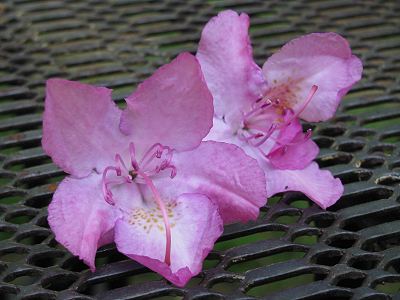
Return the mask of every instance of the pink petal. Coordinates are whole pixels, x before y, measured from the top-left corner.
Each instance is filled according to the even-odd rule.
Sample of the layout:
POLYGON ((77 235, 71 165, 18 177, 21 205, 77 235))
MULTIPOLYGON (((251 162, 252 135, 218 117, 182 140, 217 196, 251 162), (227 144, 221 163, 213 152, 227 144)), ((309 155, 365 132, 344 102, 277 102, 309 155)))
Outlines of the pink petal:
POLYGON ((309 138, 305 138, 303 133, 299 133, 292 141, 293 145, 285 145, 278 147, 269 153, 267 156, 270 162, 275 168, 282 169, 289 169, 293 170, 305 168, 318 154, 319 150, 318 146, 309 138))
POLYGON ((201 271, 203 262, 217 239, 222 234, 223 226, 216 205, 203 195, 197 194, 183 194, 175 201, 171 200, 170 219, 172 226, 171 234, 172 238, 171 255, 171 265, 167 265, 164 261, 166 240, 165 235, 165 230, 162 225, 162 219, 156 216, 151 218, 152 209, 156 209, 152 203, 148 203, 136 209, 135 213, 145 216, 142 223, 141 219, 137 219, 132 215, 117 221, 115 229, 115 241, 120 252, 160 274, 179 287, 184 286, 190 279, 201 271))
POLYGON ((95 257, 97 248, 113 241, 113 230, 116 217, 114 210, 110 205, 105 202, 102 192, 101 185, 101 176, 94 173, 83 179, 78 179, 71 177, 66 177, 59 185, 48 208, 48 221, 51 228, 55 234, 56 240, 81 259, 94 271, 95 267, 95 257))
POLYGON ((212 126, 213 107, 211 95, 205 83, 199 64, 194 56, 188 53, 182 53, 170 63, 160 68, 149 78, 139 85, 136 91, 126 99, 129 108, 123 112, 120 127, 125 134, 132 134, 134 141, 140 148, 145 149, 157 142, 181 151, 195 148, 207 134, 212 126))
POLYGON ((265 84, 262 73, 260 69, 253 60, 252 49, 248 33, 249 23, 249 18, 247 14, 243 13, 239 15, 231 9, 220 13, 209 21, 203 30, 198 50, 196 56, 199 60, 208 86, 213 95, 216 115, 221 118, 224 116, 227 121, 233 121, 240 116, 240 111, 246 111, 254 101, 261 96, 265 84))
POLYGON ((111 98, 111 90, 103 87, 96 87, 89 85, 61 79, 51 79, 47 81, 46 90, 45 110, 43 118, 43 132, 42 145, 45 151, 53 160, 59 166, 65 171, 77 177, 85 177, 95 168, 100 172, 107 165, 112 163, 116 150, 120 150, 124 142, 124 137, 119 131, 119 121, 121 113, 111 98))
POLYGON ((290 123, 286 125, 280 130, 277 138, 277 142, 267 156, 270 162, 275 168, 282 169, 302 169, 309 165, 314 158, 318 155, 319 149, 317 145, 312 141, 308 135, 303 133, 302 127, 298 119, 289 120, 293 117, 293 113, 287 113, 285 116, 285 121, 289 121, 290 123))
POLYGON ((210 131, 208 135, 202 140, 206 141, 210 140, 214 141, 225 142, 230 143, 231 138, 235 135, 235 130, 228 124, 222 120, 218 118, 214 117, 213 120, 213 126, 210 131))
POLYGON ((263 66, 263 73, 269 85, 270 89, 268 93, 270 97, 279 98, 283 101, 296 112, 302 109, 305 100, 312 86, 317 84, 318 90, 312 100, 300 114, 300 117, 305 120, 314 122, 327 120, 333 116, 338 106, 341 99, 351 87, 355 83, 360 80, 362 71, 362 63, 356 56, 352 55, 348 42, 342 37, 335 33, 312 33, 293 40, 288 43, 279 51, 270 57, 263 66))
POLYGON ((301 170, 283 170, 277 169, 267 164, 268 163, 263 164, 266 175, 267 181, 268 195, 269 197, 281 192, 292 191, 298 191, 303 193, 321 207, 325 209, 337 202, 343 193, 343 186, 340 179, 334 178, 330 172, 326 170, 320 170, 316 162, 312 162, 309 166, 301 170))
POLYGON ((173 158, 172 163, 177 167, 177 174, 175 178, 171 179, 161 179, 157 180, 157 185, 164 194, 172 198, 181 193, 200 193, 205 195, 218 204, 219 210, 224 223, 228 223, 240 221, 245 222, 249 220, 255 220, 259 213, 259 208, 266 204, 266 197, 265 178, 262 170, 259 166, 256 160, 246 155, 243 150, 234 145, 210 141, 208 142, 203 142, 199 147, 192 151, 188 152, 176 153, 173 158))

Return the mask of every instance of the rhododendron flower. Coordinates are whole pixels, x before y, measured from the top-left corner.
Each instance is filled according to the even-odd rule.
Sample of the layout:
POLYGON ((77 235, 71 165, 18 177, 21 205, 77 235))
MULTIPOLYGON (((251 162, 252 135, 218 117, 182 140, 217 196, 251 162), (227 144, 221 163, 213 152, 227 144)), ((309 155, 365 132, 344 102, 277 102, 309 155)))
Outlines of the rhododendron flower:
POLYGON ((285 191, 302 191, 324 209, 335 203, 343 192, 343 187, 339 179, 335 179, 329 171, 320 170, 313 160, 318 153, 318 147, 310 138, 311 132, 303 133, 299 118, 313 122, 326 120, 333 116, 341 99, 351 87, 361 77, 362 65, 359 59, 353 55, 346 40, 335 33, 317 33, 306 35, 291 41, 266 61, 262 69, 253 61, 252 50, 248 33, 249 17, 244 13, 240 15, 233 11, 225 11, 210 20, 203 30, 197 54, 208 86, 213 95, 215 111, 214 126, 206 140, 224 141, 238 145, 244 149, 246 153, 256 158, 265 171, 267 183, 267 191, 269 196, 285 191))
POLYGON ((185 53, 177 57, 173 62, 160 68, 137 88, 126 100, 129 108, 122 112, 111 99, 111 90, 60 79, 52 79, 47 82, 42 144, 44 149, 61 168, 71 175, 63 180, 57 189, 49 208, 49 224, 59 242, 80 258, 94 270, 96 249, 115 240, 117 250, 162 275, 178 286, 182 286, 193 276, 200 273, 203 261, 222 232, 224 222, 245 221, 257 218, 259 207, 266 203, 265 181, 264 174, 254 159, 248 156, 237 146, 215 142, 201 142, 212 126, 213 107, 211 95, 204 81, 199 64, 193 55, 185 53))

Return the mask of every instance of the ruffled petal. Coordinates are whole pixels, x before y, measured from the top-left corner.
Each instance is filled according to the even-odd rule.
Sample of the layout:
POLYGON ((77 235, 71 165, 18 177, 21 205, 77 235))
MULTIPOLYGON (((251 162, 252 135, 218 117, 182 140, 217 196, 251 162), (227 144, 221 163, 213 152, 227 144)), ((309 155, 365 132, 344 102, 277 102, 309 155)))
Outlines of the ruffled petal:
POLYGON ((211 250, 216 240, 223 233, 223 225, 216 205, 203 195, 199 194, 183 194, 175 200, 170 199, 167 203, 169 208, 169 219, 172 227, 171 232, 172 241, 171 252, 171 264, 167 265, 164 261, 166 244, 165 231, 161 217, 157 215, 157 208, 151 203, 136 208, 131 215, 117 221, 115 229, 115 240, 118 250, 132 259, 160 274, 179 287, 183 286, 194 276, 200 273, 203 261, 211 250))
POLYGON ((315 158, 318 154, 319 150, 318 146, 311 140, 309 134, 305 134, 299 121, 297 118, 293 119, 293 114, 289 110, 284 116, 286 124, 279 131, 276 144, 268 154, 267 157, 272 166, 279 169, 289 169, 293 170, 298 169, 302 169, 309 165, 315 158))
POLYGON ((140 149, 145 149, 156 143, 160 143, 180 151, 188 150, 196 147, 207 134, 212 126, 213 107, 212 98, 203 77, 200 66, 196 58, 188 53, 182 53, 170 63, 160 68, 149 78, 139 85, 136 91, 126 99, 128 107, 123 113, 120 126, 121 130, 126 134, 131 134, 136 146, 140 149))
POLYGON ((265 85, 261 70, 256 64, 253 59, 252 50, 248 33, 249 23, 249 18, 247 14, 243 13, 239 15, 235 11, 228 10, 220 13, 209 21, 203 30, 200 41, 198 51, 196 55, 200 63, 208 86, 214 98, 215 114, 222 119, 223 115, 228 122, 236 122, 240 116, 241 111, 247 111, 253 102, 262 95, 265 85))
POLYGON ((95 167, 100 173, 104 167, 112 163, 116 151, 121 149, 125 143, 124 136, 119 130, 119 123, 121 112, 111 98, 111 90, 103 87, 97 87, 77 82, 60 79, 51 79, 47 81, 46 90, 45 110, 43 118, 43 132, 42 145, 45 151, 53 160, 59 166, 68 173, 77 177, 84 177, 90 174, 95 167))
POLYGON ((172 164, 176 166, 177 172, 176 177, 172 179, 166 178, 157 179, 156 183, 164 195, 167 195, 172 198, 182 193, 200 193, 205 195, 217 203, 221 215, 224 223, 230 223, 240 221, 245 222, 249 220, 255 220, 259 213, 259 208, 266 203, 265 175, 256 160, 245 154, 243 150, 234 145, 210 141, 208 142, 203 142, 199 147, 192 151, 184 152, 175 154, 172 160, 172 164))
POLYGON ((275 168, 282 169, 289 169, 293 170, 305 168, 318 154, 319 150, 318 146, 309 138, 305 137, 304 133, 299 133, 292 141, 290 145, 283 145, 278 147, 270 152, 267 156, 270 162, 275 168))
POLYGON ((285 105, 297 112, 302 109, 312 86, 317 84, 318 90, 310 102, 300 114, 301 119, 314 122, 327 120, 334 115, 341 99, 353 85, 360 80, 362 72, 362 63, 356 56, 352 55, 348 42, 342 37, 335 33, 313 33, 295 39, 284 45, 282 49, 270 57, 263 66, 263 73, 269 85, 268 95, 272 98, 280 98, 285 105))
POLYGON ((308 166, 301 170, 282 170, 274 168, 267 163, 264 163, 263 165, 267 180, 268 197, 270 197, 277 193, 289 191, 298 191, 303 193, 322 208, 324 209, 336 203, 343 193, 343 186, 339 178, 334 178, 330 172, 326 170, 320 170, 317 163, 313 162, 308 166))
POLYGON ((95 258, 97 247, 113 242, 113 230, 116 218, 116 214, 113 208, 105 202, 101 186, 101 176, 94 173, 85 178, 79 179, 68 177, 63 180, 58 187, 48 208, 48 221, 51 228, 55 235, 57 241, 85 262, 94 272, 95 266, 95 258))

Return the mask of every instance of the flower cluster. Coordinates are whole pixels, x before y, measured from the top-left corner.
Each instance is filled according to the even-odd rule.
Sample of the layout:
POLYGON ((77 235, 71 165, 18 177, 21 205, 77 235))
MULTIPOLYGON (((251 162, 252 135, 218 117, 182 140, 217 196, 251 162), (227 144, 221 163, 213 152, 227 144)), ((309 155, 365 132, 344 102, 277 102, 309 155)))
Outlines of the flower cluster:
POLYGON ((346 40, 334 33, 310 34, 291 41, 267 60, 261 70, 254 62, 248 34, 249 16, 226 10, 212 19, 204 28, 197 54, 182 53, 170 63, 160 68, 126 99, 127 108, 121 111, 113 101, 109 89, 61 79, 47 80, 42 144, 44 149, 57 165, 70 175, 60 183, 49 206, 49 223, 58 241, 74 254, 78 256, 94 271, 96 250, 101 246, 113 242, 121 253, 157 272, 176 285, 182 286, 201 271, 202 263, 222 233, 224 224, 254 220, 270 195, 289 190, 301 191, 323 208, 333 205, 343 193, 343 185, 327 171, 321 171, 313 160, 318 153, 318 146, 310 139, 311 132, 304 132, 299 120, 322 121, 332 117, 342 97, 361 76, 362 66, 358 58, 353 56, 346 40))

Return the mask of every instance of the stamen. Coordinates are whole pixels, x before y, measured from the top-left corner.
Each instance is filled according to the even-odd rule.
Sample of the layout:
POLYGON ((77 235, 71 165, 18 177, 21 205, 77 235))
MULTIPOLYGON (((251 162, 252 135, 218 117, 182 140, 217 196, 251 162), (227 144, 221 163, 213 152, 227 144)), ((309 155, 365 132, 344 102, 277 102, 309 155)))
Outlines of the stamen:
POLYGON ((131 162, 132 167, 136 170, 139 168, 139 164, 137 162, 136 158, 136 154, 135 147, 133 143, 130 143, 129 146, 129 150, 130 154, 131 162))
POLYGON ((153 145, 144 155, 139 164, 136 159, 136 151, 133 143, 130 143, 129 147, 129 151, 131 158, 131 164, 134 170, 129 170, 119 153, 115 155, 115 161, 118 166, 109 166, 104 169, 102 176, 102 188, 105 201, 109 204, 114 206, 115 202, 113 198, 113 194, 109 185, 137 182, 135 183, 144 183, 149 187, 158 206, 162 214, 163 219, 166 232, 166 242, 165 263, 171 265, 171 227, 169 222, 167 210, 159 194, 150 177, 157 174, 162 170, 169 169, 171 170, 170 177, 174 178, 177 173, 176 167, 171 164, 173 153, 173 149, 162 145, 158 143, 153 145), (162 161, 152 170, 146 171, 145 169, 150 162, 155 158, 162 159, 164 151, 167 151, 162 161), (115 172, 118 179, 107 177, 110 172, 115 172), (122 169, 123 169, 127 172, 123 174, 122 169))
MULTIPOLYGON (((164 147, 159 143, 156 143, 149 148, 143 156, 139 163, 142 167, 143 169, 143 165, 147 164, 149 160, 151 161, 154 157, 158 157, 159 155, 160 148, 163 150, 164 147), (150 154, 150 159, 149 157, 150 154), (155 149, 155 153, 154 151, 155 149)), ((161 153, 162 155, 162 150, 161 153)))
POLYGON ((161 211, 163 219, 166 232, 166 250, 164 262, 168 265, 172 264, 171 263, 171 227, 169 223, 168 215, 167 210, 164 203, 161 198, 158 191, 154 185, 152 181, 146 174, 139 170, 134 171, 145 180, 146 185, 150 188, 155 200, 161 211))
POLYGON ((127 173, 129 173, 129 171, 124 162, 119 154, 116 154, 115 156, 115 160, 118 165, 119 163, 121 167, 122 166, 127 173))
POLYGON ((176 176, 177 172, 177 171, 176 167, 172 165, 168 165, 165 169, 169 169, 167 168, 171 169, 170 178, 172 179, 176 176))
MULTIPOLYGON (((252 110, 247 113, 243 115, 243 119, 245 123, 248 119, 256 114, 260 114, 261 113, 272 104, 272 101, 268 99, 266 99, 265 98, 265 103, 263 103, 260 105, 255 106, 252 110)), ((264 100, 264 99, 262 99, 258 101, 264 100)))
POLYGON ((258 147, 260 146, 268 140, 274 132, 277 127, 277 125, 276 124, 272 124, 270 127, 270 129, 268 131, 261 140, 254 144, 253 145, 253 146, 258 147))
POLYGON ((313 98, 318 89, 318 87, 317 85, 313 85, 303 105, 300 109, 292 118, 289 123, 294 119, 298 117, 306 108, 309 104, 313 98))
MULTIPOLYGON (((172 160, 173 154, 173 149, 170 148, 166 146, 164 146, 160 144, 154 144, 146 153, 143 158, 140 162, 140 168, 141 170, 145 170, 148 165, 156 158, 161 159, 165 150, 166 151, 168 152, 165 154, 165 158, 160 162, 162 163, 157 164, 153 170, 149 170, 145 172, 148 176, 150 176, 154 175, 167 168, 171 168, 170 165, 172 160), (155 151, 152 153, 150 152, 155 151)), ((176 171, 172 171, 171 176, 175 176, 176 175, 176 171)))
POLYGON ((102 184, 103 194, 107 203, 113 206, 115 205, 115 203, 112 196, 113 196, 111 191, 108 187, 108 186, 111 182, 111 181, 107 179, 107 174, 111 171, 115 171, 117 176, 121 176, 121 172, 120 168, 115 167, 111 166, 107 166, 103 172, 102 177, 102 184))
POLYGON ((308 139, 311 138, 312 133, 312 129, 308 129, 306 132, 304 137, 306 138, 304 139, 308 139))

